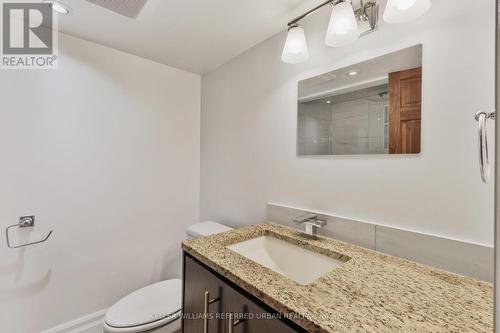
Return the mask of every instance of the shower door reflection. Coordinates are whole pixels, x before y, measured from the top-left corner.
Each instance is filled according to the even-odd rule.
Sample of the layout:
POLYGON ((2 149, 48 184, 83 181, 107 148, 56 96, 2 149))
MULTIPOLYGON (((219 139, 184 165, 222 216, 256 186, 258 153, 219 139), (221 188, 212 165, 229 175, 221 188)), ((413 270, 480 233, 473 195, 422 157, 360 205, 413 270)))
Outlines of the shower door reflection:
POLYGON ((388 92, 387 83, 379 86, 365 89, 341 95, 333 96, 307 102, 299 103, 298 155, 334 155, 357 154, 389 154, 389 135, 388 92))

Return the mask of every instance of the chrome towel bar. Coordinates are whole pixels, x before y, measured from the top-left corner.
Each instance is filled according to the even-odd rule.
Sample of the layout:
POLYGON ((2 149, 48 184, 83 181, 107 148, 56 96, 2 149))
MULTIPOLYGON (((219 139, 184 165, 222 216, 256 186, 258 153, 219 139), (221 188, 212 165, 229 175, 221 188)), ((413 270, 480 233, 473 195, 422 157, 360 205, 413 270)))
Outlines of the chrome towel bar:
POLYGON ((479 160, 480 172, 483 183, 488 183, 490 178, 491 172, 491 167, 489 157, 489 153, 487 131, 486 124, 488 119, 495 120, 495 111, 489 112, 480 111, 475 114, 475 118, 478 123, 478 136, 479 160))
POLYGON ((19 218, 19 222, 17 224, 9 225, 5 230, 6 239, 7 245, 10 248, 14 249, 16 248, 20 248, 45 242, 51 236, 52 232, 52 230, 42 239, 41 240, 28 243, 14 246, 10 243, 9 236, 9 229, 17 227, 20 228, 34 227, 35 223, 35 216, 24 216, 19 218))

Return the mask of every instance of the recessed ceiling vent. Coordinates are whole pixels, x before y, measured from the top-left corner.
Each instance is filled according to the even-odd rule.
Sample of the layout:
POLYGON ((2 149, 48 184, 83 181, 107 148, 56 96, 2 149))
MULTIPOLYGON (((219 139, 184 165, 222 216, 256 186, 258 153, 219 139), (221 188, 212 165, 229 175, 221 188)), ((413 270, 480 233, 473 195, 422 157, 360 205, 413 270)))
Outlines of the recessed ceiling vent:
POLYGON ((131 18, 136 18, 139 14, 145 5, 148 0, 85 0, 94 4, 107 9, 124 16, 131 18))

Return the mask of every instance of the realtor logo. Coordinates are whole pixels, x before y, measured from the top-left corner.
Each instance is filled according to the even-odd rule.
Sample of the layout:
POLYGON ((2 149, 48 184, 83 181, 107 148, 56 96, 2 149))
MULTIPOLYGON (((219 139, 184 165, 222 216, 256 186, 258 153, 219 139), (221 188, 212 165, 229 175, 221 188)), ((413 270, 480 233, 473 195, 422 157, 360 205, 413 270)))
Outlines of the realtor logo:
POLYGON ((56 19, 48 2, 36 1, 1 1, 1 12, 2 22, 1 26, 2 32, 1 67, 3 69, 53 69, 57 68, 57 34, 56 19))

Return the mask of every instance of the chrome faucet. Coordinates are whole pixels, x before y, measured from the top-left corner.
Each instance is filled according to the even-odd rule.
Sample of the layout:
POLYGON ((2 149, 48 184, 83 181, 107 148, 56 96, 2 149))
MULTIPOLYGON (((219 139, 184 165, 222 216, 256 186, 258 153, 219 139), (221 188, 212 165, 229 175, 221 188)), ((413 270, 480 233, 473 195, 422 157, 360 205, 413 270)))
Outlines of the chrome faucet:
POLYGON ((296 224, 299 225, 305 224, 305 232, 308 236, 315 237, 317 236, 317 228, 321 228, 327 225, 327 221, 326 220, 321 218, 316 214, 312 213, 310 213, 303 215, 299 216, 292 221, 296 224))

